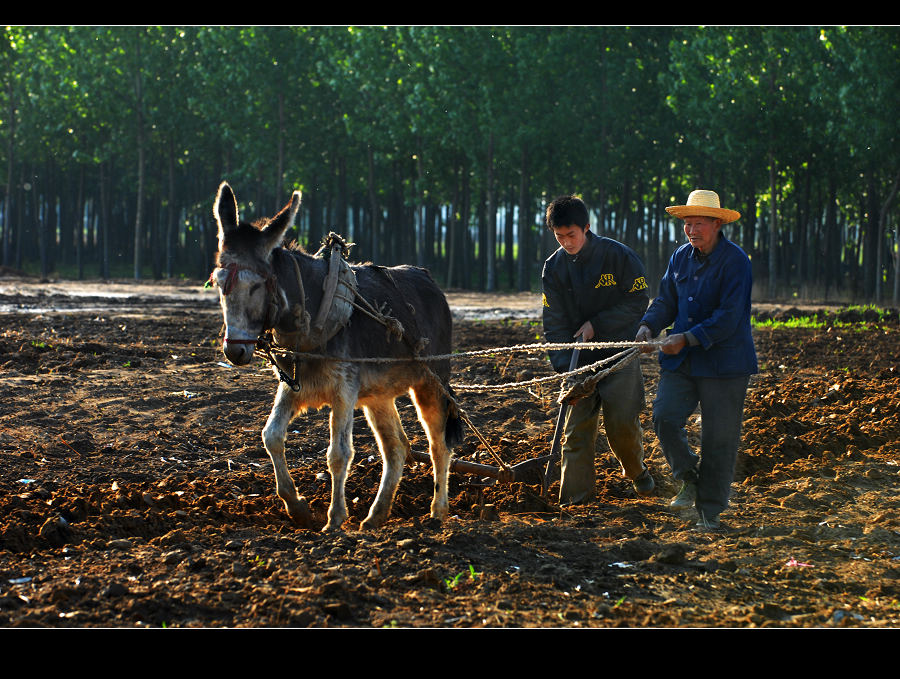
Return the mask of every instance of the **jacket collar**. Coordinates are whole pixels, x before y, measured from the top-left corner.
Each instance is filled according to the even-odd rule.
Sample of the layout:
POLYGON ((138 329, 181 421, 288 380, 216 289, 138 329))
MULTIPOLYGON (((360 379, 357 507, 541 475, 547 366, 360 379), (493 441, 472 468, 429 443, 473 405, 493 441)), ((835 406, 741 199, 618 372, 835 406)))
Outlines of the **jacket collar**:
POLYGON ((715 261, 721 256, 724 249, 724 245, 729 242, 725 235, 720 230, 718 240, 716 246, 709 255, 702 254, 698 249, 691 246, 691 257, 701 264, 710 261, 715 261))
POLYGON ((584 244, 580 251, 574 255, 570 255, 563 250, 563 254, 569 263, 584 262, 590 259, 595 249, 599 239, 591 230, 586 233, 586 239, 584 244))

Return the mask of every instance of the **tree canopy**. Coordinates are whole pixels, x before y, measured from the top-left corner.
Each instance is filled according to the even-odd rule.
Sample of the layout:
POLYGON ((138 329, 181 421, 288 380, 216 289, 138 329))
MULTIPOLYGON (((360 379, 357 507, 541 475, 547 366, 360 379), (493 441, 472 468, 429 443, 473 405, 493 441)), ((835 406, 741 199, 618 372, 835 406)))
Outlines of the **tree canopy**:
POLYGON ((384 264, 415 263, 429 267, 441 285, 485 290, 530 289, 538 284, 539 265, 555 246, 541 219, 547 202, 561 193, 581 194, 591 210, 593 229, 633 246, 655 280, 683 235, 663 207, 683 202, 693 188, 711 188, 743 217, 727 231, 753 261, 757 297, 800 296, 898 303, 898 234, 900 67, 895 27, 290 27, 46 27, 5 26, 0 44, 0 152, 6 161, 0 210, 2 266, 49 276, 206 277, 216 246, 211 204, 220 180, 232 182, 250 219, 275 213, 298 188, 305 197, 295 238, 312 250, 331 229, 356 242, 352 258, 384 264))

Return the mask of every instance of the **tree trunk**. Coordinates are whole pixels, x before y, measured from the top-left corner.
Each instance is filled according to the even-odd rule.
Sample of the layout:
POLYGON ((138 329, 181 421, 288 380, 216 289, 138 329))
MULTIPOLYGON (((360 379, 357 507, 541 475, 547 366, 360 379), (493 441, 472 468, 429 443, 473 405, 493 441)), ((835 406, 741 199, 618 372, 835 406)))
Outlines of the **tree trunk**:
POLYGON ((278 127, 277 154, 277 161, 274 197, 276 208, 281 205, 283 188, 284 174, 285 138, 286 134, 285 130, 284 109, 284 95, 282 91, 279 91, 277 97, 278 127))
POLYGON ((336 161, 338 175, 337 188, 337 195, 336 216, 335 222, 339 232, 345 236, 350 237, 348 226, 348 194, 346 176, 346 160, 343 154, 339 154, 336 161))
POLYGON ((104 280, 110 278, 109 254, 110 250, 109 243, 110 231, 109 227, 110 211, 107 187, 106 162, 100 164, 100 225, 101 247, 100 275, 104 280))
POLYGON ((893 255, 894 267, 894 280, 892 300, 892 304, 896 307, 900 301, 900 237, 898 237, 898 229, 894 228, 894 235, 893 255))
POLYGON ((459 261, 460 278, 463 288, 468 289, 472 288, 471 263, 474 258, 474 245, 471 241, 469 223, 471 209, 471 196, 469 170, 465 161, 461 167, 462 185, 461 205, 458 209, 460 221, 459 229, 460 233, 460 246, 457 250, 459 261))
POLYGON ((518 256, 517 287, 519 291, 530 291, 530 238, 531 222, 528 205, 528 161, 527 150, 523 147, 521 151, 520 162, 519 206, 518 215, 518 256))
POLYGON ((428 241, 426 237, 426 214, 425 171, 423 161, 423 140, 421 134, 416 138, 417 146, 415 165, 418 184, 418 190, 416 194, 418 198, 415 211, 416 253, 415 251, 417 265, 421 267, 427 267, 426 249, 428 241))
POLYGON ((7 158, 6 189, 4 197, 2 244, 2 263, 7 266, 11 263, 12 231, 13 221, 11 217, 14 161, 15 155, 16 121, 15 109, 16 105, 13 87, 13 78, 9 77, 7 81, 8 102, 9 106, 8 113, 9 129, 7 141, 7 158))
POLYGON ((496 275, 496 207, 493 172, 494 168, 494 134, 492 130, 489 139, 487 173, 487 221, 486 246, 484 255, 486 259, 486 274, 485 291, 494 292, 497 286, 496 275))
MULTIPOLYGON (((46 279, 49 273, 49 260, 48 211, 46 200, 37 186, 33 186, 32 193, 34 203, 33 216, 37 231, 41 278, 46 279)), ((41 181, 41 189, 45 188, 41 181)))
POLYGON ((378 206, 377 195, 375 187, 374 151, 371 145, 367 145, 367 151, 368 173, 368 191, 371 217, 370 218, 371 227, 370 240, 370 256, 374 264, 381 260, 378 256, 378 233, 380 220, 378 213, 378 206))
POLYGON ((447 273, 445 286, 450 289, 457 281, 455 277, 456 273, 454 269, 456 261, 456 251, 458 247, 456 215, 459 208, 460 192, 458 174, 454 183, 454 193, 452 201, 446 229, 446 246, 445 251, 447 273))
POLYGON ((20 197, 16 202, 16 218, 15 222, 16 226, 15 251, 14 261, 16 269, 22 269, 23 243, 26 235, 25 231, 25 221, 27 213, 27 203, 29 195, 29 187, 26 187, 25 177, 26 175, 26 167, 24 164, 20 169, 19 191, 20 197))
POLYGON ((873 168, 868 174, 868 180, 863 214, 867 215, 864 228, 860 235, 862 246, 862 265, 861 274, 863 281, 863 293, 867 301, 873 301, 876 297, 876 280, 881 276, 881 260, 877 256, 877 246, 879 227, 879 207, 877 197, 878 186, 876 172, 873 168))
POLYGON ((168 208, 166 214, 165 241, 165 278, 172 278, 174 274, 174 254, 177 218, 175 172, 175 146, 174 141, 170 136, 168 147, 168 208))
POLYGON ((143 201, 145 174, 144 122, 143 116, 140 31, 138 32, 136 42, 136 69, 134 81, 135 93, 136 137, 138 158, 137 177, 137 189, 135 223, 134 230, 134 278, 139 281, 142 277, 142 256, 143 224, 143 201))
POLYGON ((774 154, 770 150, 769 157, 769 177, 770 199, 770 212, 768 240, 768 261, 769 265, 768 278, 768 295, 770 299, 774 299, 776 295, 777 285, 777 257, 778 251, 777 244, 778 238, 777 213, 776 175, 774 154))
POLYGON ((79 165, 79 171, 76 207, 73 221, 74 227, 74 240, 76 260, 77 277, 78 281, 83 279, 83 258, 85 222, 84 187, 85 170, 83 165, 79 165))
POLYGON ((880 304, 882 299, 882 271, 884 259, 884 244, 886 233, 886 223, 891 203, 896 195, 900 184, 900 173, 898 173, 888 194, 884 201, 881 205, 879 210, 877 234, 876 267, 875 296, 875 301, 880 304))

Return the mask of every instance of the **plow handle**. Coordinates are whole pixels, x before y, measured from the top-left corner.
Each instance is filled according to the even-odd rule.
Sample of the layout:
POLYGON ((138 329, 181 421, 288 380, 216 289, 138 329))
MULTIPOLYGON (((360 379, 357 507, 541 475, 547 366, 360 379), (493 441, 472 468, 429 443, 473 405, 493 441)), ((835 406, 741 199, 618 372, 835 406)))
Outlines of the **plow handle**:
MULTIPOLYGON (((560 450, 561 440, 564 428, 566 416, 571 406, 563 402, 560 408, 551 445, 550 454, 544 474, 543 487, 543 493, 546 497, 556 463, 560 458, 560 450)), ((573 349, 569 367, 569 372, 573 371, 577 366, 580 355, 580 348, 577 347, 573 349)), ((582 342, 582 336, 580 335, 576 338, 576 342, 582 342)))

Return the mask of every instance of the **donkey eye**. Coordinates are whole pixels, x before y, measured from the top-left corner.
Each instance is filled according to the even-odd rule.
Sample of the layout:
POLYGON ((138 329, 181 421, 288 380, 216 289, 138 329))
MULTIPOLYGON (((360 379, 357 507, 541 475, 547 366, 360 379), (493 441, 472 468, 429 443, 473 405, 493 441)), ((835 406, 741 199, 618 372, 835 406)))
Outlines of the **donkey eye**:
POLYGON ((254 283, 251 287, 249 293, 251 295, 255 293, 259 288, 260 290, 261 284, 259 283, 254 283))

